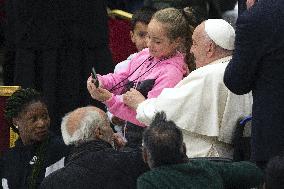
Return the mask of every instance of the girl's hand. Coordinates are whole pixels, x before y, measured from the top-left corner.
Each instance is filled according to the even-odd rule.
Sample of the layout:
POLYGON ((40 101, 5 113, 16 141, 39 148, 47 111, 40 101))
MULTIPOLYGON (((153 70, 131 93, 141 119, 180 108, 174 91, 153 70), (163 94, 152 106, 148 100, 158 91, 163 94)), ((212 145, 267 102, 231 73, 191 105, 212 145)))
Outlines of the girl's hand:
POLYGON ((92 98, 99 101, 104 102, 108 100, 112 97, 112 93, 111 93, 107 90, 100 87, 96 88, 96 87, 92 81, 92 77, 90 76, 87 81, 87 88, 92 98))
POLYGON ((128 106, 135 110, 137 109, 138 105, 144 101, 145 101, 145 99, 143 95, 138 91, 132 88, 133 89, 129 89, 131 90, 127 92, 123 95, 123 102, 128 106))

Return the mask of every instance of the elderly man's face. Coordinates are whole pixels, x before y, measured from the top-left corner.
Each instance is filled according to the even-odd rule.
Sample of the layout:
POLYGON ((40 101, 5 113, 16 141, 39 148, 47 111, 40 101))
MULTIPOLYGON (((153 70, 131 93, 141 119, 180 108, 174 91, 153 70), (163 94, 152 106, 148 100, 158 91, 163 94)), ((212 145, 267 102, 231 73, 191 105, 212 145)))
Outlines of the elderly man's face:
POLYGON ((199 68, 206 65, 207 63, 207 45, 208 45, 204 31, 204 29, 205 27, 203 22, 202 24, 198 25, 194 31, 192 37, 193 44, 192 45, 190 51, 194 56, 197 69, 198 68, 199 68))

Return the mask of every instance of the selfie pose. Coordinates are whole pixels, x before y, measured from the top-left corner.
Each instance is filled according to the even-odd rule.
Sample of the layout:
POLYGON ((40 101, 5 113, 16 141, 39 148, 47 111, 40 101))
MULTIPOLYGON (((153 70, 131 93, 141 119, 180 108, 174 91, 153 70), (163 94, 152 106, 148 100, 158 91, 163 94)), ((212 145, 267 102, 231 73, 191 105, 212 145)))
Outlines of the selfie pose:
MULTIPOLYGON (((192 29, 194 26, 189 25, 188 13, 172 8, 157 11, 153 16, 148 26, 148 35, 147 48, 138 53, 130 62, 127 68, 123 69, 121 72, 108 74, 103 76, 98 75, 99 85, 98 89, 94 84, 91 75, 87 82, 87 87, 91 96, 95 99, 105 103, 111 113, 120 118, 127 121, 127 132, 134 131, 137 135, 139 139, 134 142, 141 143, 142 132, 144 125, 135 119, 136 112, 124 104, 121 95, 123 94, 131 88, 134 88, 141 92, 145 98, 152 98, 158 96, 161 92, 163 88, 167 88, 174 87, 187 73, 187 67, 184 58, 184 54, 179 51, 182 47, 191 42, 192 29)), ((126 134, 129 143, 129 139, 126 134)))

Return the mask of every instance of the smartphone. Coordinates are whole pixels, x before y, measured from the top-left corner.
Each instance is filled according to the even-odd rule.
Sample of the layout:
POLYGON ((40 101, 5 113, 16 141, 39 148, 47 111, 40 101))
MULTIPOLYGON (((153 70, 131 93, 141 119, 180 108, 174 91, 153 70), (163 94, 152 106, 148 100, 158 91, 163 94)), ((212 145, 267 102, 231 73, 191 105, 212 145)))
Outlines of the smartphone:
POLYGON ((92 76, 93 82, 97 88, 99 87, 99 83, 98 79, 96 75, 96 72, 93 66, 92 69, 92 76))

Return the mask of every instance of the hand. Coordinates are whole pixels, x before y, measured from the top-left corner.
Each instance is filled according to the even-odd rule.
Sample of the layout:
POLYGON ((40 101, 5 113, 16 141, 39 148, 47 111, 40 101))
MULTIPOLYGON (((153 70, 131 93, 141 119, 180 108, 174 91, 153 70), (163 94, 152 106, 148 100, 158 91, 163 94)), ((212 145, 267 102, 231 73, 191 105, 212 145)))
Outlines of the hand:
POLYGON ((123 95, 123 102, 128 106, 135 110, 137 109, 138 105, 144 101, 145 101, 145 99, 143 95, 138 91, 132 88, 133 89, 129 89, 131 90, 127 92, 123 95))
POLYGON ((87 81, 87 88, 89 92, 93 99, 103 102, 108 100, 112 97, 112 93, 111 93, 107 90, 100 87, 96 88, 96 87, 92 81, 92 77, 90 76, 87 81))
POLYGON ((115 148, 119 150, 119 149, 123 148, 126 144, 127 143, 126 141, 121 134, 117 133, 114 133, 112 137, 114 144, 115 148))
POLYGON ((117 125, 121 126, 125 124, 125 121, 115 116, 114 115, 111 119, 111 122, 115 125, 117 125))
POLYGON ((256 0, 247 0, 246 3, 247 9, 251 8, 254 4, 255 4, 256 0))

